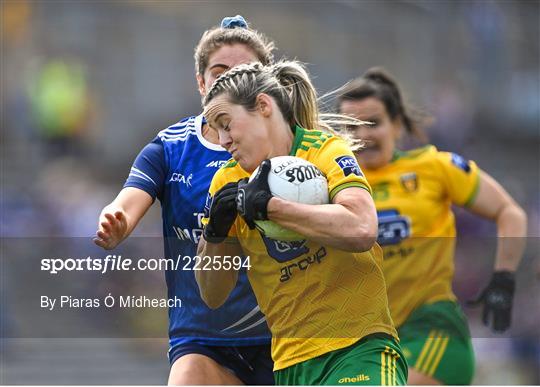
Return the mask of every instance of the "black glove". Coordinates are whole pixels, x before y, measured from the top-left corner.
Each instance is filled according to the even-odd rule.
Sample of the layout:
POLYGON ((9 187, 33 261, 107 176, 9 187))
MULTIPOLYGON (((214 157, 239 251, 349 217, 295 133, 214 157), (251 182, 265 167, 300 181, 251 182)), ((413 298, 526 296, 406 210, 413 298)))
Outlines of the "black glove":
POLYGON ((254 220, 268 220, 267 209, 268 203, 273 196, 270 191, 268 181, 268 176, 271 169, 271 164, 270 160, 266 159, 260 165, 256 176, 249 183, 249 179, 245 178, 239 181, 238 185, 237 206, 238 212, 244 219, 251 230, 255 228, 254 220))
POLYGON ((213 243, 220 243, 225 240, 237 216, 236 202, 236 198, 238 191, 238 182, 232 182, 227 184, 217 191, 213 198, 209 212, 209 220, 204 230, 203 234, 206 241, 213 243))
POLYGON ((515 287, 514 273, 507 271, 495 271, 490 282, 477 299, 467 302, 468 305, 473 305, 484 304, 483 314, 482 318, 484 325, 489 326, 490 313, 493 315, 492 321, 492 329, 496 332, 503 332, 509 328, 511 323, 511 317, 512 303, 515 287))

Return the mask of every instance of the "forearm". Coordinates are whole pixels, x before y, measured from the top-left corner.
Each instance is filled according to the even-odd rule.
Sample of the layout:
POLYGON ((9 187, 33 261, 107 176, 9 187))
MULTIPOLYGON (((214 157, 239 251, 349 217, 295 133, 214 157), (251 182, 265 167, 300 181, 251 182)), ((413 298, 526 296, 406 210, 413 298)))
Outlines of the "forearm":
POLYGON ((376 223, 376 215, 370 211, 356 213, 341 204, 309 205, 291 202, 273 197, 268 204, 268 215, 269 219, 289 229, 304 235, 308 239, 346 251, 368 251, 376 240, 376 225, 374 227, 374 218, 376 223))
MULTIPOLYGON (((199 290, 201 297, 210 308, 215 309, 221 306, 226 300, 236 284, 239 272, 232 267, 227 270, 223 264, 219 264, 219 269, 203 270, 194 271, 199 290)), ((202 237, 199 242, 198 251, 198 255, 202 257, 207 256, 212 257, 214 262, 218 262, 222 263, 224 256, 237 256, 242 254, 238 244, 227 241, 220 243, 209 243, 202 237)))
POLYGON ((497 246, 497 250, 495 262, 495 270, 515 271, 520 263, 525 248, 527 231, 527 217, 524 211, 515 203, 511 203, 501 209, 496 218, 498 239, 497 246))

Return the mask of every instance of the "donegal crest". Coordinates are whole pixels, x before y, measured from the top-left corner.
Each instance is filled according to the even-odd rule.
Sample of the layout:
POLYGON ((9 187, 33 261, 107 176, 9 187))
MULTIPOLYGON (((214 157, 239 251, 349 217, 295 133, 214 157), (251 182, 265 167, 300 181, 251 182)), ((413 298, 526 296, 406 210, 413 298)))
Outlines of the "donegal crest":
POLYGON ((407 192, 413 192, 417 191, 418 187, 418 181, 417 174, 414 172, 409 172, 411 173, 407 173, 400 176, 400 180, 403 187, 407 192))

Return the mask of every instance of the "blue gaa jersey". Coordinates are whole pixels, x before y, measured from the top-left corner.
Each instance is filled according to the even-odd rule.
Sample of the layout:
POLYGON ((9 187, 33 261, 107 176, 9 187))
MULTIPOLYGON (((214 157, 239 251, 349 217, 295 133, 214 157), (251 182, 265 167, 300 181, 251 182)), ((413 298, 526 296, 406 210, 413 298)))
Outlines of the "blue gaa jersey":
POLYGON ((179 262, 175 270, 166 270, 166 279, 169 298, 180 297, 183 306, 169 308, 169 334, 171 347, 189 342, 216 346, 269 344, 271 336, 264 317, 259 308, 250 286, 244 268, 240 271, 237 285, 224 305, 215 310, 210 309, 200 297, 198 288, 193 271, 198 241, 202 234, 201 222, 211 180, 216 171, 231 157, 221 146, 208 142, 202 135, 203 116, 194 117, 188 117, 158 133, 157 137, 140 152, 133 165, 124 187, 133 187, 143 190, 161 202, 162 207, 163 229, 165 240, 165 256, 179 262))

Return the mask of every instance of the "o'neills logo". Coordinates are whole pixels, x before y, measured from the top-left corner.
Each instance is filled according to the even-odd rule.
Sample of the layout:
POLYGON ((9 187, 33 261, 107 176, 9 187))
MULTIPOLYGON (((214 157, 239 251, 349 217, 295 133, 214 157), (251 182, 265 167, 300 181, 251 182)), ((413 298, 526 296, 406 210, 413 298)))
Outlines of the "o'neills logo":
POLYGON ((371 378, 367 375, 364 374, 360 374, 354 377, 347 377, 339 379, 338 383, 342 384, 345 383, 352 383, 365 381, 369 381, 370 379, 371 378))

